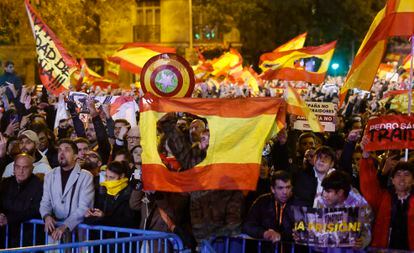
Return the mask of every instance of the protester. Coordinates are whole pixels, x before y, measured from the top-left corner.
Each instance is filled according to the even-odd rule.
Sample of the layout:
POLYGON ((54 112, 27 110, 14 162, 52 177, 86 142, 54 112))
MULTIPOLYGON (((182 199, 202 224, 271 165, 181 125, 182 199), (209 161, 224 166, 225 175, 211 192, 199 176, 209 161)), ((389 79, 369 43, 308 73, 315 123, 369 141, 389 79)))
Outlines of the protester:
POLYGON ((349 208, 360 207, 359 211, 361 226, 361 235, 356 241, 354 247, 360 249, 367 247, 371 240, 371 232, 372 212, 366 200, 360 195, 358 191, 351 186, 351 177, 345 172, 339 170, 335 170, 328 174, 322 181, 323 194, 316 199, 316 207, 321 208, 349 208))
MULTIPOLYGON (((0 226, 4 227, 8 225, 8 247, 19 247, 20 229, 20 223, 33 219, 40 218, 39 208, 42 195, 43 184, 40 179, 33 174, 34 163, 34 158, 26 153, 22 153, 16 156, 15 161, 13 165, 14 169, 14 176, 4 179, 1 184, 0 191, 0 226)), ((28 246, 32 244, 32 239, 33 227, 27 225, 24 232, 23 245, 28 246)), ((1 243, 5 242, 5 231, 2 230, 0 241, 1 243)))
MULTIPOLYGON (((42 154, 38 149, 40 143, 39 139, 37 135, 33 130, 27 130, 19 134, 18 140, 19 138, 19 147, 21 152, 25 152, 31 156, 35 159, 33 173, 38 175, 43 178, 44 175, 48 173, 51 169, 47 157, 42 154)), ((13 170, 14 162, 6 166, 5 170, 2 176, 4 178, 9 177, 13 175, 13 170)))
POLYGON ((87 224, 96 224, 108 226, 137 228, 139 223, 138 213, 133 211, 129 206, 129 201, 132 189, 128 184, 129 179, 125 176, 129 167, 127 163, 114 161, 108 165, 106 170, 105 181, 100 184, 104 187, 104 191, 96 194, 94 208, 88 209, 85 214, 87 224))
MULTIPOLYGON (((177 233, 189 248, 195 248, 194 236, 199 242, 212 236, 230 236, 240 234, 242 221, 244 231, 254 237, 272 242, 291 239, 290 227, 284 221, 289 214, 287 207, 295 203, 311 207, 357 207, 365 205, 353 187, 347 195, 347 188, 337 189, 328 184, 333 176, 345 172, 352 176, 352 186, 361 190, 377 217, 372 230, 372 247, 413 250, 411 234, 412 204, 411 169, 398 169, 412 166, 397 165, 400 156, 390 151, 371 153, 372 157, 364 157, 363 146, 359 144, 367 120, 373 116, 401 113, 395 96, 384 99, 385 94, 402 85, 377 78, 370 93, 353 90, 341 107, 336 106, 335 132, 314 133, 295 129, 295 118, 288 114, 286 127, 269 141, 262 152, 263 160, 256 192, 217 190, 180 193, 142 191, 146 179, 142 174, 143 160, 154 154, 175 175, 202 168, 193 168, 203 162, 212 146, 221 139, 204 118, 184 112, 171 112, 164 115, 157 123, 158 153, 151 154, 142 149, 148 146, 147 139, 141 141, 141 131, 145 131, 145 124, 141 129, 129 119, 113 117, 113 108, 104 103, 100 104, 93 96, 99 94, 110 96, 131 93, 117 89, 99 89, 84 87, 89 94, 81 109, 65 92, 56 97, 45 90, 41 91, 20 85, 16 78, 11 84, 0 82, 2 98, 0 102, 0 171, 4 178, 0 187, 21 185, 14 181, 15 158, 22 160, 19 154, 24 151, 34 158, 33 174, 40 176, 45 173, 44 191, 40 207, 41 216, 45 221, 47 230, 53 239, 60 240, 67 230, 72 230, 83 221, 85 213, 92 224, 104 224, 177 233), (268 192, 256 201, 244 223, 243 219, 254 198, 268 192), (274 218, 281 206, 285 206, 281 222, 274 218), (336 197, 334 202, 328 203, 327 191, 336 197), (279 195, 279 185, 285 185, 284 193, 279 195), (104 180, 105 175, 112 174, 114 180, 104 180), (56 221, 62 221, 64 225, 56 226, 56 221), (118 165, 123 162, 129 163, 127 167, 118 165), (387 185, 392 185, 394 189, 386 190, 387 185), (268 179, 275 170, 272 181, 268 179), (113 187, 113 183, 119 183, 118 187, 113 187), (57 151, 54 143, 59 143, 57 151), (105 187, 99 186, 104 181, 105 187)), ((343 79, 327 77, 324 84, 319 87, 300 81, 291 82, 278 80, 266 81, 256 92, 246 83, 236 84, 223 76, 218 82, 210 76, 203 84, 197 84, 194 95, 205 98, 266 97, 282 98, 286 85, 291 85, 309 101, 331 101, 337 104, 339 88, 343 85, 343 79)), ((17 191, 0 196, 9 200, 17 191)), ((10 214, 2 210, 10 224, 10 214)), ((356 246, 366 246, 368 239, 356 246)), ((137 102, 142 94, 134 93, 137 102)), ((10 70, 4 76, 16 75, 10 70)), ((231 127, 226 133, 233 134, 231 127)))
POLYGON ((414 250, 414 199, 413 195, 414 173, 414 161, 407 162, 401 161, 397 163, 390 173, 391 180, 393 188, 389 189, 382 188, 377 178, 377 172, 375 162, 370 153, 365 151, 365 146, 368 140, 364 137, 361 143, 361 147, 363 151, 360 163, 360 185, 362 193, 372 208, 376 216, 372 232, 372 247, 387 248, 402 250, 414 250))
POLYGON ((81 169, 77 161, 78 150, 76 145, 72 140, 66 139, 61 139, 58 145, 58 158, 60 166, 47 174, 45 178, 43 196, 40 205, 41 218, 45 221, 45 231, 49 233, 53 241, 59 241, 67 231, 72 231, 77 225, 83 221, 84 215, 88 209, 93 207, 94 195, 93 178, 91 173, 85 170, 81 169), (57 221, 62 221, 63 225, 57 226, 56 224, 57 221))
POLYGON ((269 240, 273 242, 286 241, 292 240, 292 230, 288 210, 293 203, 293 187, 291 178, 287 171, 279 170, 271 176, 271 193, 268 193, 261 196, 256 200, 251 208, 247 217, 243 225, 243 232, 255 238, 264 239, 269 240))

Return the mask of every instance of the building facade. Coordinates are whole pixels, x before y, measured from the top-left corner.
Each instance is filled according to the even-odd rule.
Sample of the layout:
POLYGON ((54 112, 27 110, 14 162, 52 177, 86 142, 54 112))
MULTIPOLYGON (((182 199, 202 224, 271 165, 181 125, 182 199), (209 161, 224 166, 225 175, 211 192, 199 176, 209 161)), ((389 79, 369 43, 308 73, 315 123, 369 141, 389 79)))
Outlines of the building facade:
MULTIPOLYGON (((184 56, 192 63, 196 58, 194 51, 189 48, 191 35, 190 24, 190 12, 192 16, 192 41, 193 47, 227 47, 231 45, 235 47, 241 47, 238 29, 232 28, 228 33, 222 33, 217 25, 205 23, 202 15, 196 12, 190 11, 190 6, 194 3, 190 0, 125 0, 130 6, 127 11, 120 12, 119 17, 115 17, 111 14, 102 13, 101 15, 89 17, 94 19, 98 25, 99 29, 95 29, 87 34, 82 38, 83 52, 75 57, 85 58, 89 66, 99 74, 104 75, 107 69, 105 58, 113 53, 124 44, 133 42, 152 43, 176 48, 178 54, 184 56)), ((15 62, 17 73, 22 76, 26 84, 39 84, 36 55, 33 36, 25 34, 16 41, 5 43, 0 43, 0 61, 11 60, 15 62)), ((119 80, 124 83, 133 82, 137 77, 127 72, 121 71, 119 80)), ((42 16, 42 2, 47 0, 36 0, 35 7, 42 16)))

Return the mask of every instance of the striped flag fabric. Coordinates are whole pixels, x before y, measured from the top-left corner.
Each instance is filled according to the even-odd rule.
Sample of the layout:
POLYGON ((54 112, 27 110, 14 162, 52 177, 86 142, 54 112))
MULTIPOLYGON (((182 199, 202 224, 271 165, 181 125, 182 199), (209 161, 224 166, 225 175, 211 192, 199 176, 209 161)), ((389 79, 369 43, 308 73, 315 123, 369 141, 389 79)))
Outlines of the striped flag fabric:
POLYGON ((324 128, 321 124, 316 116, 307 105, 295 88, 292 87, 288 84, 286 84, 285 94, 284 95, 286 100, 287 106, 287 112, 291 114, 305 117, 308 121, 311 128, 313 132, 323 132, 324 128))
POLYGON ((175 48, 159 46, 159 45, 139 43, 128 43, 119 49, 111 56, 107 58, 109 62, 110 61, 119 65, 123 69, 132 73, 140 74, 146 62, 152 57, 162 53, 177 53, 175 48))
POLYGON ((279 52, 286 51, 295 50, 303 48, 304 45, 306 40, 307 34, 308 33, 304 33, 297 36, 286 43, 273 50, 273 52, 279 52))
POLYGON ((358 51, 350 70, 349 71, 345 82, 340 92, 341 103, 343 102, 349 89, 357 88, 364 90, 370 90, 379 66, 384 55, 386 48, 387 38, 393 36, 410 36, 414 35, 414 1, 410 0, 388 0, 385 7, 377 14, 368 31, 358 51))
MULTIPOLYGON (((274 53, 286 51, 295 50, 302 48, 303 48, 304 45, 306 40, 307 34, 308 33, 304 33, 299 35, 282 45, 272 51, 274 53)), ((268 68, 261 62, 260 61, 259 66, 263 72, 267 70, 268 68)))
MULTIPOLYGON (((258 180, 263 147, 268 139, 285 125, 286 105, 283 99, 267 98, 231 99, 168 98, 162 98, 150 96, 145 96, 140 102, 140 116, 141 144, 143 149, 142 158, 142 170, 144 189, 149 190, 177 192, 185 192, 222 189, 227 190, 254 190, 258 180), (168 114, 179 115, 179 112, 186 112, 205 119, 208 126, 209 138, 205 158, 193 167, 179 172, 168 169, 158 151, 160 146, 156 141, 164 138, 158 138, 157 133, 160 129, 159 120, 168 114)), ((165 142, 172 151, 171 145, 176 145, 177 142, 172 143, 167 140, 165 142)), ((187 138, 183 131, 176 134, 181 138, 187 138)), ((172 122, 173 129, 177 129, 174 120, 172 122)), ((172 165, 177 166, 176 162, 171 162, 172 165)))
POLYGON ((79 69, 76 59, 71 56, 66 50, 61 42, 57 37, 54 32, 50 29, 31 5, 29 0, 25 0, 25 5, 33 35, 35 40, 36 46, 37 60, 39 69, 40 79, 45 88, 50 92, 56 96, 65 91, 68 90, 71 84, 70 80, 73 73, 79 69))
POLYGON ((332 57, 336 46, 336 41, 315 47, 306 47, 301 49, 279 52, 264 53, 260 58, 262 64, 268 69, 260 76, 264 80, 270 80, 277 79, 293 81, 304 81, 316 84, 321 84, 324 80, 332 57))
POLYGON ((231 48, 229 52, 224 53, 223 55, 218 58, 211 61, 211 65, 213 69, 214 70, 210 73, 214 76, 222 76, 233 75, 242 71, 243 69, 242 64, 243 60, 241 55, 240 54, 236 49, 232 48, 231 48))

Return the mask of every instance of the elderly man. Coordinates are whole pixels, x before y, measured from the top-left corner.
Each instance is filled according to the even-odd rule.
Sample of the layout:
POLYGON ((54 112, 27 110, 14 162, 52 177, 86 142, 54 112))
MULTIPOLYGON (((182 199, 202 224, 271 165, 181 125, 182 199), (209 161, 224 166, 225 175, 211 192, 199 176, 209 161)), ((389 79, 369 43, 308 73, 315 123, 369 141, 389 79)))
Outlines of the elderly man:
MULTIPOLYGON (((34 158, 26 153, 22 153, 16 156, 14 164, 14 176, 4 179, 0 188, 0 226, 9 225, 9 247, 19 247, 20 229, 20 223, 35 218, 40 218, 39 209, 42 194, 43 184, 40 179, 33 174, 33 166, 34 158)), ((32 243, 29 237, 32 235, 30 226, 27 227, 25 227, 25 235, 31 235, 24 238, 24 245, 28 245, 32 243)), ((0 240, 2 243, 6 240, 0 240)))
POLYGON ((126 141, 127 139, 127 147, 130 152, 134 146, 140 145, 140 138, 141 140, 140 130, 138 126, 133 126, 135 127, 130 128, 127 134, 126 141))
MULTIPOLYGON (((47 159, 38 149, 39 144, 40 142, 38 136, 34 131, 30 130, 26 130, 18 135, 20 151, 26 153, 34 158, 34 166, 33 173, 41 177, 45 174, 49 172, 51 168, 47 159)), ((2 176, 4 178, 8 177, 13 176, 14 161, 6 166, 6 168, 2 176)))
POLYGON ((50 233, 53 241, 59 241, 67 230, 73 230, 77 225, 83 221, 84 215, 88 209, 93 207, 94 193, 93 177, 91 173, 80 168, 80 166, 77 162, 77 156, 78 150, 76 145, 71 139, 63 139, 59 142, 58 149, 58 159, 60 166, 56 168, 45 176, 44 191, 40 207, 41 216, 45 222, 45 230, 50 233), (62 221, 63 225, 56 227, 56 221, 62 221))

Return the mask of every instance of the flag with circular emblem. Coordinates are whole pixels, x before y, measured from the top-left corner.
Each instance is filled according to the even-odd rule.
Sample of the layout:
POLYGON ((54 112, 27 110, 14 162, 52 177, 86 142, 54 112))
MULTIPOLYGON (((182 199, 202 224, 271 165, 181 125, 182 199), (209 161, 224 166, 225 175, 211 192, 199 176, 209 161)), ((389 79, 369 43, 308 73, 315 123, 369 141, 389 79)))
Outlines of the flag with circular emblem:
POLYGON ((193 70, 187 61, 183 58, 175 54, 165 53, 153 57, 147 61, 142 70, 140 79, 142 88, 145 93, 149 93, 161 97, 190 97, 194 89, 195 82, 193 70))

